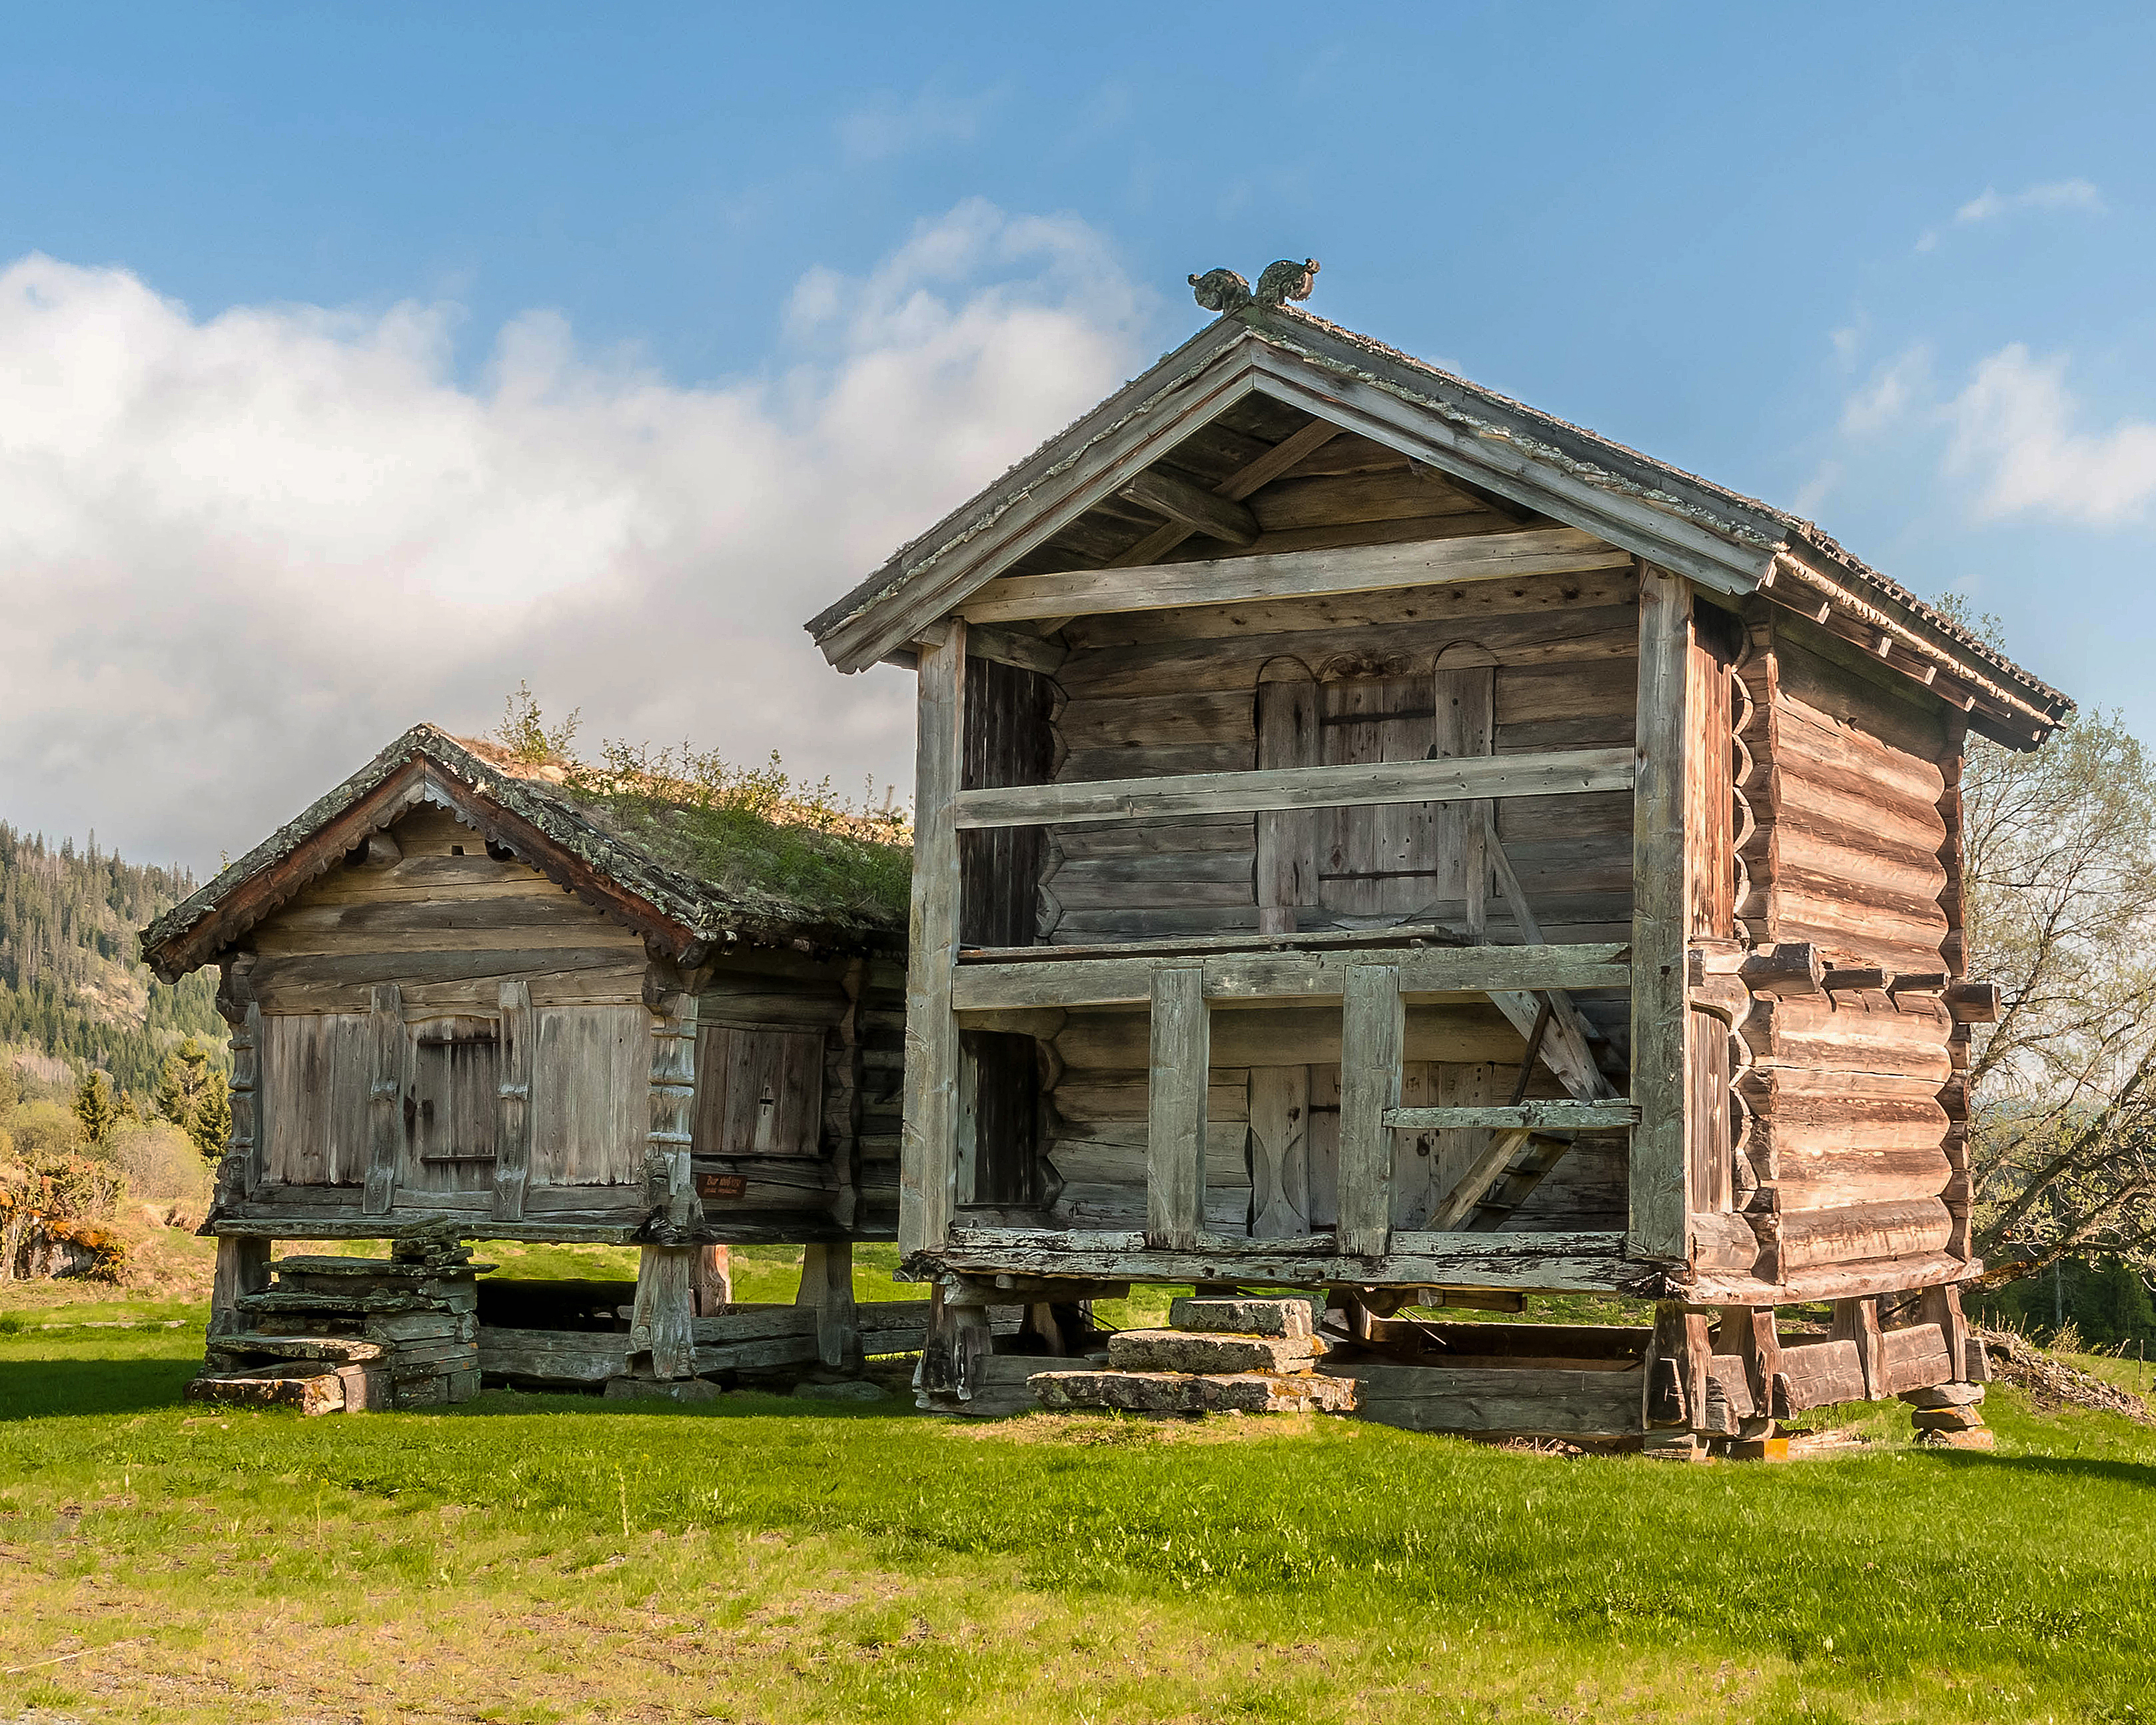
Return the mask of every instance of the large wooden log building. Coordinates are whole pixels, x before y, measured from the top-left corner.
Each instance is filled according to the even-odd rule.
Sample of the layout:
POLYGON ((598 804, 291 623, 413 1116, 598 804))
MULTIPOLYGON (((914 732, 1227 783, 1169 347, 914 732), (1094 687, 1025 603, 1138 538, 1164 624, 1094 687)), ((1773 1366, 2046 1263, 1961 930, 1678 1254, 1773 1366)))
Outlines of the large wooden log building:
POLYGON ((2037 747, 2071 703, 1801 520, 1671 468, 1307 314, 1313 263, 1192 279, 1216 321, 922 536, 808 626, 834 666, 916 668, 919 743, 899 1241, 939 1293, 925 1382, 963 1402, 996 1353, 983 1309, 1014 1297, 1065 1303, 1135 1281, 1326 1290, 1360 1345, 1367 1410, 1430 1426, 1657 1434, 1676 1449, 1848 1395, 1903 1394, 1947 1408, 1972 1373, 1954 1289, 1972 1276, 1965 1132, 1969 1025, 1995 1011, 1995 990, 1964 973, 1958 785, 1969 736, 2037 747), (1476 1327, 1479 1342, 1393 1317, 1408 1301, 1504 1307, 1526 1291, 1587 1290, 1660 1301, 1652 1332, 1476 1327), (1776 1307, 1832 1301, 1831 1336, 1778 1329, 1776 1307))
MULTIPOLYGON (((904 1332, 870 1337, 871 1353, 919 1344, 919 1302, 854 1310, 851 1243, 895 1236, 905 853, 848 834, 807 832, 735 810, 719 820, 647 795, 581 793, 560 769, 420 726, 142 933, 144 958, 165 981, 215 963, 234 1045, 233 1133, 206 1230, 218 1240, 213 1332, 226 1354, 329 1358, 287 1332, 303 1321, 366 1343, 367 1314, 408 1298, 388 1286, 340 1294, 357 1266, 280 1260, 288 1286, 268 1289, 271 1242, 407 1237, 634 1244, 642 1248, 634 1294, 614 1285, 480 1284, 422 1323, 454 1368, 419 1375, 454 1397, 476 1391, 479 1371, 538 1382, 683 1378, 734 1365, 859 1358, 864 1321, 896 1319, 904 1332), (808 1247, 801 1305, 768 1311, 726 1304, 717 1247, 796 1242, 808 1247)), ((432 1271, 470 1282, 437 1251, 432 1271)))

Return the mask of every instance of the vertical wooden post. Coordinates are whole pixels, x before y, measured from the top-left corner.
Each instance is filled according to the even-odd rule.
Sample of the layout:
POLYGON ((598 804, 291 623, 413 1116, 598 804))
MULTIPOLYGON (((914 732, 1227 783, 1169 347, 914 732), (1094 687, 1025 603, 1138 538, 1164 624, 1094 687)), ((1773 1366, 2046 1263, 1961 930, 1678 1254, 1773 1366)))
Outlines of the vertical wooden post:
POLYGON ((499 988, 500 1024, 499 1070, 492 1212, 495 1219, 521 1219, 528 1177, 531 1125, 531 1112, 534 1041, 529 984, 523 979, 501 982, 499 988))
POLYGON ((649 1355, 650 1376, 664 1380, 695 1376, 693 1289, 698 1248, 647 1245, 642 1245, 628 1352, 633 1356, 649 1355))
POLYGON ((1399 1105, 1404 1052, 1404 1012, 1396 968, 1379 964, 1355 964, 1345 972, 1341 1076, 1337 1239, 1341 1253, 1370 1257, 1382 1256, 1389 1247, 1391 1229, 1392 1131, 1383 1124, 1383 1112, 1399 1105))
POLYGON ((959 869, 954 798, 960 783, 964 727, 965 624, 954 618, 918 644, 918 716, 913 861, 906 1024, 899 1232, 901 1256, 942 1243, 950 1230, 957 1162, 957 1138, 958 1039, 951 1003, 957 941, 959 869))
POLYGON ((1771 1417, 1774 1378, 1781 1373, 1781 1355, 1774 1310, 1772 1307, 1726 1307, 1720 1309, 1718 1353, 1738 1354, 1743 1360, 1757 1420, 1771 1417))
POLYGON ((1833 1303, 1831 1339, 1852 1341, 1857 1348, 1866 1399, 1882 1399, 1887 1396, 1881 1376, 1882 1344, 1876 1297, 1841 1299, 1833 1303))
POLYGON ((223 961, 217 1006, 231 1029, 230 1127, 225 1156, 219 1165, 213 1204, 222 1212, 255 1195, 264 1183, 268 1151, 268 1135, 261 1076, 262 1017, 247 973, 252 966, 253 954, 236 954, 223 961))
POLYGON ((1969 1358, 1970 1339, 1969 1326, 1963 1310, 1959 1286, 1948 1285, 1928 1287, 1922 1291, 1918 1308, 1919 1322, 1939 1325, 1950 1361, 1954 1379, 1979 1381, 1969 1370, 1969 1358))
POLYGON ((1665 570, 1641 565, 1635 811, 1630 1095, 1642 1112, 1630 1138, 1628 1255, 1678 1262, 1687 1260, 1687 1109, 1690 1042, 1686 988, 1686 945, 1691 922, 1689 871, 1686 855, 1687 702, 1691 621, 1689 583, 1665 570))
POLYGON ((1708 1428, 1707 1391, 1713 1348, 1709 1313, 1677 1301, 1662 1301, 1656 1305, 1645 1383, 1644 1425, 1648 1428, 1681 1426, 1697 1433, 1708 1428))
POLYGON ((1307 1066, 1251 1068, 1247 1089, 1253 1189, 1253 1235, 1262 1238, 1293 1238, 1310 1233, 1307 1127, 1309 1116, 1309 1070, 1307 1066))
POLYGON ((394 1204, 401 1128, 400 1113, 404 1076, 406 1037, 402 1017, 401 991, 397 983, 375 984, 371 1002, 371 1076, 368 1107, 369 1147, 363 1194, 363 1214, 376 1215, 387 1214, 394 1204))
POLYGON ((1210 1060, 1209 1011, 1204 996, 1204 968, 1195 963, 1158 968, 1152 977, 1147 1175, 1147 1243, 1156 1250, 1194 1250, 1204 1225, 1207 1106, 1210 1060))
MULTIPOLYGON (((1316 906, 1319 901, 1317 869, 1317 817, 1315 810, 1261 811, 1255 817, 1255 879, 1260 933, 1291 933, 1296 931, 1298 906, 1316 906)), ((1255 700, 1256 763, 1260 769, 1296 768, 1323 764, 1318 688, 1307 669, 1294 658, 1271 660, 1260 668, 1255 700)))
POLYGON ((695 1281, 695 1301, 696 1314, 702 1317, 717 1316, 732 1302, 732 1288, 729 1247, 722 1244, 705 1245, 698 1251, 695 1281))
MULTIPOLYGON (((1479 647, 1455 645, 1442 652, 1433 679, 1434 734, 1431 759, 1484 757, 1494 752, 1494 669, 1488 654, 1479 647)), ((1456 870, 1469 940, 1478 944, 1485 938, 1490 874, 1486 845, 1496 806, 1488 799, 1436 804, 1434 810, 1440 896, 1447 896, 1456 870)), ((1534 937, 1523 928, 1517 937, 1525 943, 1534 937)))
POLYGON ((211 1314, 207 1332, 213 1337, 238 1333, 244 1327, 235 1304, 241 1296, 265 1291, 269 1285, 272 1242, 267 1239, 250 1236, 219 1236, 217 1240, 211 1314))
POLYGON ((691 1173, 698 1006, 696 990, 702 973, 685 975, 664 955, 654 951, 648 957, 643 993, 650 1018, 651 1051, 649 1074, 649 1111, 644 1156, 645 1199, 649 1209, 674 1228, 685 1226, 701 1214, 691 1173))
POLYGON ((805 1245, 803 1272, 795 1304, 815 1309, 819 1360, 824 1367, 858 1371, 863 1360, 853 1286, 851 1243, 843 1242, 813 1243, 805 1245))

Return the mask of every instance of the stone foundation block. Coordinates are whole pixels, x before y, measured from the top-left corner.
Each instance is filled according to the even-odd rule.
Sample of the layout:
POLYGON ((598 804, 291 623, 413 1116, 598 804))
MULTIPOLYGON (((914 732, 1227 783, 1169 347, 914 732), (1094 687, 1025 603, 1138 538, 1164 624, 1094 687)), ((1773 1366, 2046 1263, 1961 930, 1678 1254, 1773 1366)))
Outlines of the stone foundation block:
POLYGON ((1983 1424, 1980 1414, 1975 1408, 1949 1406, 1938 1408, 1919 1408, 1912 1410, 1912 1423, 1919 1433, 1964 1431, 1981 1427, 1983 1424))
POLYGON ((1302 1412, 1349 1412, 1355 1404, 1356 1386, 1352 1379, 1311 1375, 1280 1376, 1258 1373, 1211 1375, 1111 1371, 1047 1372, 1029 1378, 1029 1386, 1044 1406, 1052 1409, 1105 1407, 1134 1412, 1168 1414, 1302 1412))
POLYGON ((1192 1333, 1177 1330, 1137 1330, 1116 1332, 1108 1341, 1108 1363, 1112 1369, 1137 1372, 1176 1372, 1214 1374, 1297 1372, 1309 1369, 1319 1349, 1316 1339, 1309 1337, 1192 1333))
POLYGON ((1948 1384, 1902 1392, 1900 1398, 1914 1409, 1927 1409, 1974 1406, 1982 1404, 1985 1393, 1983 1384, 1963 1382, 1948 1384))
POLYGON ((1281 1337, 1308 1337, 1313 1334, 1311 1307, 1307 1301, 1182 1296, 1172 1301, 1169 1319, 1170 1326, 1178 1331, 1281 1337))

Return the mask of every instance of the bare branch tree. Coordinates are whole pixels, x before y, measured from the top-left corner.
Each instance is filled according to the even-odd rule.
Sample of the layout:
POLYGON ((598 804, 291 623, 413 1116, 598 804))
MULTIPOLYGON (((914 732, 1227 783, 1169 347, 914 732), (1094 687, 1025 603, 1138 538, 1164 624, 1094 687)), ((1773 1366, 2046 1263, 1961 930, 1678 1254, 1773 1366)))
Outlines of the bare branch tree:
POLYGON ((2156 1271, 2156 951, 2151 887, 2156 887, 2156 763, 2112 714, 2078 717, 2039 751, 2021 754, 1973 738, 1964 778, 1964 897, 1971 973, 2003 985, 2002 1015, 1974 1050, 1971 1153, 1978 1250, 1991 1261, 1993 1282, 2034 1273, 2064 1256, 2114 1252, 2156 1271))

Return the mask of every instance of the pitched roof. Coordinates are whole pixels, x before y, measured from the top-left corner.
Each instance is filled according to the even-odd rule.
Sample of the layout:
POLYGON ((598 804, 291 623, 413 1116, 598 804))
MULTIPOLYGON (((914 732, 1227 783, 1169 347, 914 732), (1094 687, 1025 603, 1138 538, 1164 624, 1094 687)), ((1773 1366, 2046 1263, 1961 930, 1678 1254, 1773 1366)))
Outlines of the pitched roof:
POLYGON ((1964 665, 2040 734, 2072 711, 2073 702, 1800 517, 1700 478, 1288 305, 1252 304, 1223 315, 899 551, 869 578, 805 626, 836 665, 855 670, 900 645, 923 603, 946 615, 973 589, 1075 516, 1083 485, 1097 498, 1172 444, 1132 435, 1147 418, 1209 417, 1236 398, 1197 387, 1207 375, 1235 365, 1251 376, 1250 386, 1359 429, 1419 433, 1435 440, 1417 453, 1477 484, 1731 593, 1820 581, 1844 588, 1875 624, 1964 665), (1138 451, 1116 465, 1116 447, 1138 451))
POLYGON ((911 853, 904 847, 737 809, 706 809, 644 790, 573 780, 558 767, 531 764, 501 748, 423 724, 413 726, 348 778, 140 933, 144 959, 167 981, 201 964, 334 865, 362 839, 425 800, 443 803, 534 867, 677 953, 742 942, 855 947, 890 945, 904 937, 911 853))

